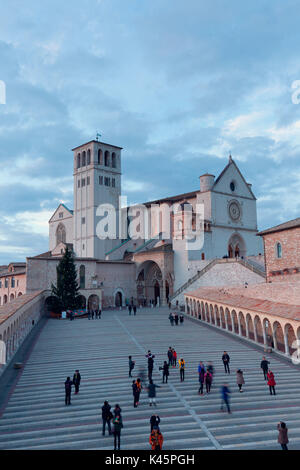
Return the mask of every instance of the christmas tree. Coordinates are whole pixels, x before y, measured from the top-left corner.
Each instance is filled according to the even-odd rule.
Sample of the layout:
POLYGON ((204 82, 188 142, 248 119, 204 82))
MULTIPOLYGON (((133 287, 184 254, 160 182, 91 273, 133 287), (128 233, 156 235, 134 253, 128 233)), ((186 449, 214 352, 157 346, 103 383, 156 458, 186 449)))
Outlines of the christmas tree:
POLYGON ((76 267, 74 261, 73 253, 67 248, 56 269, 57 271, 57 284, 55 287, 52 283, 52 294, 56 300, 55 302, 59 306, 61 311, 72 310, 76 309, 78 306, 78 301, 79 289, 77 280, 77 276, 76 267))

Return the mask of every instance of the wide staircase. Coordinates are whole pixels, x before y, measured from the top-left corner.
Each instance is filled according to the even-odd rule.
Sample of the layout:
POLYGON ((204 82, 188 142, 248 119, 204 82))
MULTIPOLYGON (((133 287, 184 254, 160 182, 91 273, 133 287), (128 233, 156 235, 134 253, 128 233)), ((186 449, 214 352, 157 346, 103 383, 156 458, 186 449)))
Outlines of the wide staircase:
POLYGON ((183 326, 170 326, 167 309, 140 309, 135 317, 119 311, 104 312, 101 320, 80 319, 73 321, 48 320, 33 350, 0 418, 0 449, 113 449, 113 436, 102 436, 101 423, 101 407, 105 399, 113 406, 117 403, 121 406, 124 424, 121 439, 121 450, 149 449, 150 415, 154 412, 160 415, 165 450, 182 449, 278 449, 276 426, 279 420, 285 421, 289 429, 290 449, 300 449, 300 376, 295 367, 272 355, 268 357, 277 382, 277 396, 271 396, 260 368, 262 353, 245 343, 201 323, 186 319, 183 326), (137 364, 133 376, 140 375, 147 363, 145 355, 149 348, 155 355, 154 382, 161 386, 157 391, 157 407, 151 408, 148 403, 147 392, 143 390, 138 408, 133 408, 131 380, 128 376, 128 355, 132 355, 137 364), (161 373, 157 368, 163 364, 169 346, 174 346, 179 356, 186 360, 186 375, 184 383, 180 382, 178 369, 171 368, 168 384, 161 384, 161 373), (199 361, 212 361, 215 367, 215 375, 211 394, 199 397, 197 368, 199 361), (76 368, 82 375, 80 394, 72 396, 71 406, 64 406, 64 382, 67 376, 72 376, 76 368), (220 387, 225 381, 230 385, 232 414, 220 411, 220 387), (245 378, 244 393, 239 393, 236 385, 235 370, 243 368, 245 378), (225 375, 221 357, 224 350, 228 351, 231 358, 231 375, 225 375))

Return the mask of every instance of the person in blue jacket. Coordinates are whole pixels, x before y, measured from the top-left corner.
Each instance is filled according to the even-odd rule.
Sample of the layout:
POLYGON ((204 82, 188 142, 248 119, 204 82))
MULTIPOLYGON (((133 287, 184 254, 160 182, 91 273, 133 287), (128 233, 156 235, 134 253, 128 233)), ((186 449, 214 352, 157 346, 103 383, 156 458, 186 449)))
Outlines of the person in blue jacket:
POLYGON ((221 388, 221 411, 223 411, 223 404, 225 403, 229 414, 231 413, 229 401, 229 394, 231 393, 229 388, 228 385, 229 384, 224 384, 221 388))

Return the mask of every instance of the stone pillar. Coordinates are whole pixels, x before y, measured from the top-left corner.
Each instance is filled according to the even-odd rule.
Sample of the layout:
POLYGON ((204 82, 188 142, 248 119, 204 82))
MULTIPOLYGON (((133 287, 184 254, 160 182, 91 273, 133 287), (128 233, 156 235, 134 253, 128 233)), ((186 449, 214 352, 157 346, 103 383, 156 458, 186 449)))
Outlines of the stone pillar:
POLYGON ((256 343, 258 342, 257 333, 256 325, 255 321, 253 321, 254 331, 254 339, 256 343))
POLYGON ((224 312, 225 322, 225 328, 228 332, 228 319, 226 311, 224 312))
POLYGON ((246 336, 249 340, 249 325, 246 317, 245 321, 246 329, 246 336))
POLYGON ((272 337, 273 335, 274 350, 277 350, 278 348, 276 334, 276 326, 273 330, 273 334, 272 337))
POLYGON ((240 316, 236 317, 238 318, 238 332, 239 336, 242 336, 242 332, 241 325, 240 316))
POLYGON ((263 336, 264 346, 267 346, 267 342, 266 331, 265 326, 263 323, 262 328, 263 336))
POLYGON ((285 354, 288 356, 290 356, 288 341, 288 336, 286 331, 284 331, 284 338, 285 350, 285 354))
POLYGON ((162 291, 163 289, 162 296, 162 301, 161 306, 165 306, 167 305, 166 290, 166 280, 163 276, 162 285, 162 291))

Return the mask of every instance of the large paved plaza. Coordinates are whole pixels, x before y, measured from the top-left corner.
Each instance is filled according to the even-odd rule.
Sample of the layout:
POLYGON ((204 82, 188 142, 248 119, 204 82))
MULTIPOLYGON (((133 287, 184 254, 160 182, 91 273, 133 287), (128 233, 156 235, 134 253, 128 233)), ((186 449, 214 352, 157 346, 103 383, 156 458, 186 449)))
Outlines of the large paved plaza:
POLYGON ((128 355, 131 354, 136 361, 135 373, 147 363, 145 355, 149 348, 156 356, 156 365, 162 365, 169 346, 175 347, 178 355, 184 357, 187 365, 185 383, 180 383, 178 369, 170 369, 169 384, 161 384, 161 373, 156 369, 153 374, 154 382, 162 386, 158 390, 156 411, 161 419, 161 430, 164 436, 164 449, 278 449, 276 424, 280 420, 287 421, 291 449, 300 449, 300 375, 297 369, 279 358, 270 355, 271 366, 277 382, 277 396, 270 396, 260 368, 261 352, 226 334, 187 319, 183 326, 170 326, 167 309, 146 309, 138 311, 136 318, 123 311, 104 312, 101 320, 90 320, 84 319, 73 321, 48 320, 35 344, 24 369, 10 397, 0 421, 0 449, 113 449, 113 438, 101 435, 101 406, 106 398, 113 406, 118 402, 122 409, 124 425, 121 438, 121 449, 149 449, 149 418, 153 409, 149 407, 147 393, 142 391, 139 408, 133 409, 131 381, 128 377, 128 355), (211 394, 200 397, 198 393, 198 379, 197 368, 199 361, 213 361, 216 371, 211 394), (66 407, 64 403, 64 382, 67 376, 72 376, 77 367, 81 372, 82 382, 79 395, 72 395, 72 406, 66 407), (228 380, 231 390, 232 415, 220 412, 220 385, 228 380), (225 376, 221 358, 224 349, 231 355, 231 376, 225 376), (237 368, 243 368, 246 383, 242 395, 238 391, 235 374, 237 368))

